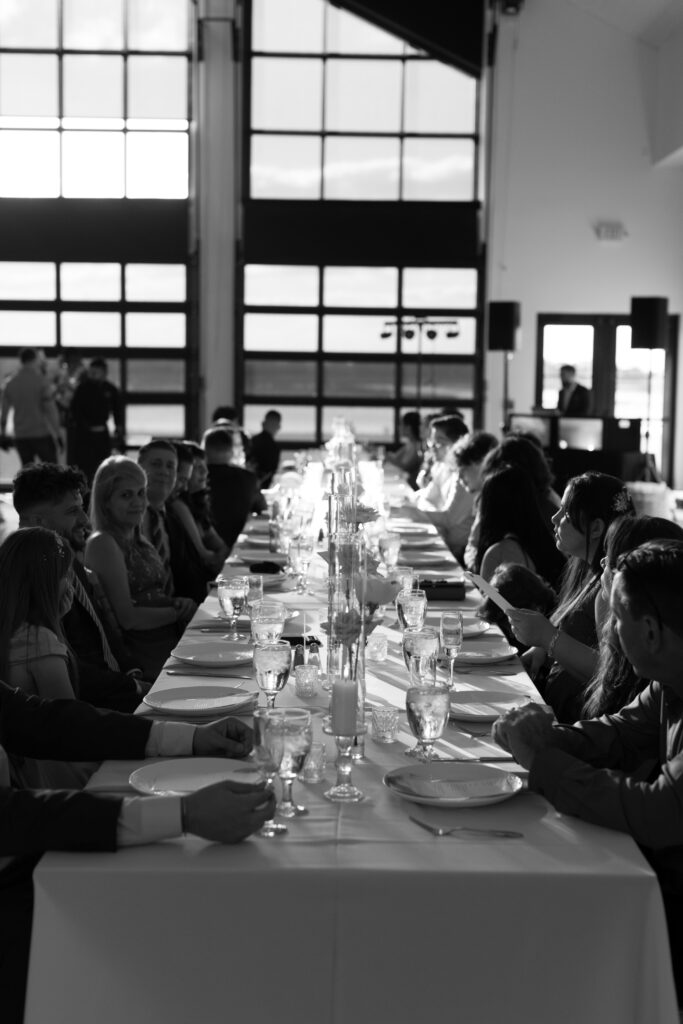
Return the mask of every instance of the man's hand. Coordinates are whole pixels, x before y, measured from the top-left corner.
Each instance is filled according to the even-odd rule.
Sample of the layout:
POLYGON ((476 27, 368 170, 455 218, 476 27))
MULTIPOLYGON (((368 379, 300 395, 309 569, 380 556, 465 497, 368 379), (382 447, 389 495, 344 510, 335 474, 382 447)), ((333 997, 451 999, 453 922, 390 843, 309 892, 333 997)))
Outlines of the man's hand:
POLYGON ((507 615, 514 635, 520 642, 529 647, 539 646, 547 649, 557 628, 541 613, 535 610, 514 608, 508 610, 507 615))
POLYGON ((495 722, 492 729, 493 738, 501 747, 509 752, 521 766, 529 769, 535 756, 539 751, 554 745, 553 738, 553 719, 538 705, 531 703, 520 708, 512 710, 495 722))
POLYGON ((253 733, 251 729, 236 718, 228 717, 204 726, 200 726, 195 729, 193 744, 193 753, 197 756, 223 756, 233 758, 245 758, 251 750, 253 745, 253 733))
POLYGON ((265 784, 250 785, 226 780, 204 788, 182 798, 184 823, 186 831, 206 839, 223 843, 238 843, 258 829, 275 814, 275 798, 273 793, 264 788, 265 784))

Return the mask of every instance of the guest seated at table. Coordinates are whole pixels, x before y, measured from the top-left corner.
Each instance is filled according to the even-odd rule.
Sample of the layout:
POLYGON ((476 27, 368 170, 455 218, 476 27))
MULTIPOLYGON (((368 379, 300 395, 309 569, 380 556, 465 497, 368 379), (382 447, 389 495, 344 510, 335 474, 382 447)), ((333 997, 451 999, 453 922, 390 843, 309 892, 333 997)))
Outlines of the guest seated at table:
MULTIPOLYGON (((495 569, 489 582, 506 600, 516 608, 533 609, 546 616, 551 614, 557 603, 557 595, 554 589, 536 573, 522 564, 507 563, 499 566, 495 569)), ((510 644, 518 649, 521 654, 529 648, 514 636, 508 616, 489 598, 484 598, 478 608, 477 613, 480 618, 499 627, 510 644)))
POLYGON ((73 554, 73 603, 61 621, 64 636, 77 662, 80 698, 97 706, 122 711, 134 711, 148 687, 141 679, 141 671, 132 661, 119 633, 108 628, 107 615, 100 605, 100 596, 91 575, 81 561, 90 526, 83 504, 83 495, 87 486, 84 475, 76 468, 43 462, 24 467, 13 480, 13 499, 21 527, 42 526, 59 534, 69 545, 73 554))
MULTIPOLYGON (((141 527, 143 535, 154 546, 162 561, 165 571, 164 589, 168 595, 188 598, 200 604, 206 596, 208 582, 215 574, 209 571, 202 563, 175 511, 167 505, 176 486, 178 463, 178 455, 174 444, 164 439, 153 439, 138 452, 138 462, 147 476, 147 506, 141 527)), ((183 470, 189 475, 190 466, 186 465, 183 470)))
POLYGON ((415 490, 417 486, 417 476, 422 466, 423 454, 421 431, 421 416, 416 410, 403 414, 401 421, 401 445, 396 452, 388 452, 385 456, 385 462, 396 467, 404 473, 408 484, 415 490))
POLYGON ((467 569, 474 571, 479 540, 479 498, 484 476, 483 469, 486 456, 497 447, 498 441, 494 435, 483 431, 475 431, 458 440, 453 448, 453 456, 462 484, 474 497, 474 517, 463 555, 463 563, 467 569))
POLYGON ((240 758, 247 756, 252 746, 252 731, 236 719, 227 718, 206 726, 196 727, 179 723, 168 724, 141 717, 100 711, 82 702, 41 700, 0 683, 0 1018, 4 1024, 22 1023, 32 921, 33 896, 32 871, 41 855, 48 850, 115 851, 118 847, 155 842, 189 833, 220 843, 238 843, 256 831, 274 814, 274 798, 263 786, 225 781, 184 796, 128 797, 61 790, 24 791, 11 785, 5 756, 100 761, 105 759, 138 760, 148 757, 206 756, 240 758))
POLYGON ((147 481, 144 471, 134 461, 123 456, 111 456, 100 465, 93 482, 90 515, 95 531, 86 543, 85 564, 97 575, 131 655, 141 667, 145 679, 154 680, 196 609, 194 602, 187 598, 170 596, 166 588, 167 572, 155 548, 142 536, 141 525, 147 503, 147 481))
MULTIPOLYGON (((214 576, 220 571, 228 554, 228 548, 216 531, 211 515, 209 492, 207 487, 208 471, 205 451, 195 442, 186 441, 176 445, 180 455, 190 454, 190 472, 185 485, 179 488, 178 483, 166 504, 182 525, 193 548, 207 574, 214 576)), ((178 466, 180 474, 181 464, 180 460, 178 466)))
POLYGON ((622 481, 606 474, 590 472, 571 479, 564 493, 561 506, 553 518, 557 549, 569 559, 560 589, 559 602, 543 634, 543 644, 537 644, 540 636, 524 628, 528 620, 534 629, 539 619, 535 613, 528 616, 523 609, 509 612, 513 632, 523 643, 532 645, 523 659, 544 700, 552 707, 560 721, 571 722, 579 717, 585 685, 596 670, 598 641, 594 605, 599 590, 606 531, 613 520, 625 515, 634 515, 632 500, 622 481))
POLYGON ((272 486, 273 479, 277 471, 280 459, 280 449, 275 437, 281 428, 282 416, 277 410, 268 410, 262 422, 262 431, 251 438, 247 463, 247 468, 256 474, 260 488, 268 488, 272 486))
POLYGON ((672 962, 680 1005, 683 1001, 683 722, 683 541, 651 541, 619 557, 609 597, 620 645, 638 677, 652 680, 633 702, 612 715, 576 723, 570 728, 555 724, 538 706, 528 705, 508 713, 494 724, 494 737, 529 773, 529 789, 545 796, 562 814, 571 814, 602 826, 627 832, 641 845, 658 875, 667 915, 672 962), (658 767, 644 781, 642 771, 652 760, 658 767))
POLYGON ((206 431, 202 443, 207 457, 209 486, 212 512, 217 531, 230 550, 234 544, 250 514, 266 511, 266 502, 260 492, 256 475, 232 463, 233 439, 230 431, 217 425, 206 431))
POLYGON ((552 530, 553 518, 562 501, 552 486, 552 474, 541 445, 524 436, 510 435, 502 439, 499 443, 485 458, 481 471, 484 477, 506 465, 515 465, 527 472, 536 491, 540 510, 548 525, 552 530))
POLYGON ((416 492, 412 499, 418 508, 425 512, 428 518, 438 529, 450 549, 457 557, 461 557, 469 534, 473 519, 473 497, 461 483, 451 450, 456 441, 467 434, 467 428, 463 420, 455 416, 434 419, 430 429, 430 444, 435 460, 429 484, 416 492))

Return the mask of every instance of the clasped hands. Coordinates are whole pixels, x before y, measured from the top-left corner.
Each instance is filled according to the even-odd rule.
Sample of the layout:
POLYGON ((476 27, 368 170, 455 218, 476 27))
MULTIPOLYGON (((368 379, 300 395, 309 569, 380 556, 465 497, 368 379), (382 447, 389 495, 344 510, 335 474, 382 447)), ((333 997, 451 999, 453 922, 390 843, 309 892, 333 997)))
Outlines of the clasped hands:
POLYGON ((514 709, 497 719, 492 728, 492 736, 497 743, 514 757, 515 761, 526 769, 530 769, 535 756, 541 750, 554 746, 553 723, 554 719, 537 704, 530 703, 514 709))
MULTIPOLYGON (((226 780, 199 790, 182 798, 185 830, 206 839, 223 843, 237 843, 259 829, 263 823, 273 817, 275 810, 275 798, 272 792, 266 790, 263 782, 255 784, 226 780)), ((223 756, 233 758, 245 758, 253 746, 253 731, 238 719, 228 717, 204 726, 197 727, 194 734, 193 753, 197 756, 223 756)))

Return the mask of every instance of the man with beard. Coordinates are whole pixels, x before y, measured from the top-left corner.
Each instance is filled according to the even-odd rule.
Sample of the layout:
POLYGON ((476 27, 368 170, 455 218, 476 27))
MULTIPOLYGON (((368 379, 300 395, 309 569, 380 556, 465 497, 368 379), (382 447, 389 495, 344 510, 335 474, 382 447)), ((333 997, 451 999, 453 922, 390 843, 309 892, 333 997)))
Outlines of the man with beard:
POLYGON ((77 659, 81 699, 97 706, 122 711, 133 711, 148 688, 136 667, 130 664, 126 652, 115 635, 107 631, 105 615, 101 607, 91 577, 80 559, 91 526, 82 502, 87 480, 79 470, 51 463, 24 467, 17 475, 13 483, 13 499, 21 527, 41 526, 53 530, 69 543, 74 553, 74 603, 62 622, 66 638, 77 659))

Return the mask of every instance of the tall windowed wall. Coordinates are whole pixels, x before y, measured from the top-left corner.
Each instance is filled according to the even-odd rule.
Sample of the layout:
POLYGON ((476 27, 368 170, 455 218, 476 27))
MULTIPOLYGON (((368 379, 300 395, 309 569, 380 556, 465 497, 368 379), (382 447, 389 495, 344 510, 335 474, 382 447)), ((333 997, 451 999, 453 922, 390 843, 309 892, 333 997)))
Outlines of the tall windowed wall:
POLYGON ((245 227, 239 372, 246 425, 256 428, 266 407, 282 406, 285 439, 318 442, 328 435, 333 417, 347 414, 361 436, 377 443, 396 440, 401 412, 417 407, 426 411, 455 403, 476 420, 481 394, 479 347, 482 263, 476 228, 478 165, 478 79, 432 59, 397 38, 323 0, 251 0, 246 4, 250 51, 245 97, 246 155, 244 170, 245 227))
POLYGON ((107 359, 111 378, 124 390, 128 443, 135 445, 155 433, 183 435, 193 408, 187 393, 196 361, 188 323, 187 207, 189 191, 190 53, 190 3, 181 0, 0 0, 0 217, 4 226, 0 239, 0 371, 3 380, 16 366, 16 354, 22 346, 44 347, 55 375, 60 367, 75 370, 82 361, 97 354, 107 359))

